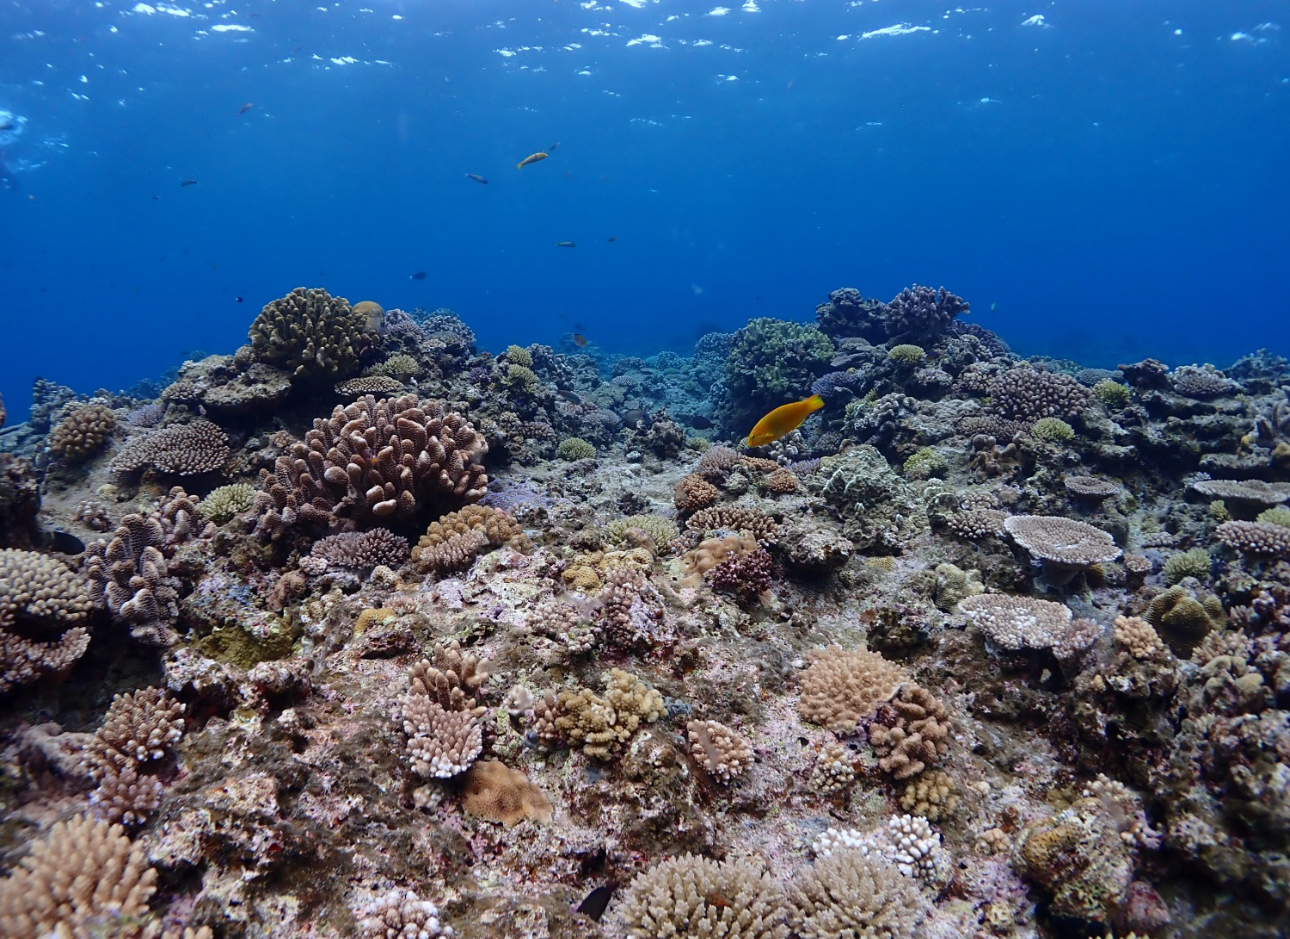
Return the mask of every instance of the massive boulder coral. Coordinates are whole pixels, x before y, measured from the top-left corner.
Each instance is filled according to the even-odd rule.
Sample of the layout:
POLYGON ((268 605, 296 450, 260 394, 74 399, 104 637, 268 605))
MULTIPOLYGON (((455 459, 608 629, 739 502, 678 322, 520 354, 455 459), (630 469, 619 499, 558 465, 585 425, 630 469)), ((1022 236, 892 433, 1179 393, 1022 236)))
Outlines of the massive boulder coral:
POLYGON ((256 359, 286 369, 296 378, 341 378, 359 371, 361 357, 379 343, 379 335, 368 315, 351 307, 345 298, 333 297, 323 289, 299 287, 286 296, 266 305, 249 330, 249 340, 256 359))
POLYGON ((363 527, 391 518, 407 518, 427 510, 443 510, 479 500, 485 494, 488 478, 480 462, 489 449, 486 440, 464 417, 436 402, 419 401, 416 394, 378 400, 367 394, 346 407, 337 406, 330 418, 316 419, 304 442, 293 445, 290 455, 278 457, 272 474, 263 474, 257 530, 262 536, 275 537, 297 521, 317 526, 363 527))

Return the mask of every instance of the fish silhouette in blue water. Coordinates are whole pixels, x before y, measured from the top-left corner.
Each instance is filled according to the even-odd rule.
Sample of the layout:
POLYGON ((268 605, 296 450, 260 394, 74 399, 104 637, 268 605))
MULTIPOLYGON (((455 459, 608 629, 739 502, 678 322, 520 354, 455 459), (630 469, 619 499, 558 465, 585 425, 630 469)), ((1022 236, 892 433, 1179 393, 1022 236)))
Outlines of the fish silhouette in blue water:
POLYGON ((411 275, 410 274, 410 279, 417 281, 425 280, 428 274, 424 271, 418 271, 411 275))
POLYGON ((481 175, 467 172, 466 177, 481 184, 487 185, 489 182, 486 178, 481 175))

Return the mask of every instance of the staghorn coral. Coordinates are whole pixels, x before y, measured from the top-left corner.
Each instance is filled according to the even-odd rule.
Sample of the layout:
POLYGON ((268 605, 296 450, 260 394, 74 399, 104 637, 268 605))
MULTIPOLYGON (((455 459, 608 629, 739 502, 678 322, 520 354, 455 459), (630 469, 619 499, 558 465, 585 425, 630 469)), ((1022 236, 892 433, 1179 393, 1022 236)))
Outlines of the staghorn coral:
POLYGON ((509 544, 518 548, 526 547, 528 542, 519 523, 514 517, 502 510, 479 505, 468 505, 457 511, 451 512, 432 523, 412 551, 414 566, 423 573, 440 573, 465 569, 478 553, 486 548, 509 544))
POLYGON ((695 512, 686 522, 687 530, 705 534, 717 532, 745 532, 752 535, 761 545, 772 545, 777 541, 779 533, 778 525, 772 517, 754 509, 726 506, 715 506, 695 512))
POLYGON ((674 505, 679 513, 687 514, 710 507, 720 499, 721 493, 717 487, 696 472, 685 476, 675 484, 673 491, 674 505))
POLYGON ((273 538, 298 521, 313 525, 365 525, 385 519, 409 517, 426 510, 477 501, 486 492, 487 476, 479 462, 488 451, 488 444, 467 420, 455 412, 445 412, 442 405, 409 395, 379 401, 369 394, 344 408, 337 406, 330 418, 316 419, 304 442, 293 445, 290 456, 277 457, 273 474, 263 475, 257 532, 273 538))
POLYGON ((1006 418, 1034 421, 1048 416, 1068 420, 1078 416, 1090 403, 1092 393, 1071 376, 1036 369, 1029 366, 1016 366, 992 378, 987 386, 991 411, 1006 418))
POLYGON ((377 331, 364 312, 353 310, 345 298, 333 297, 324 289, 299 287, 286 296, 266 304, 249 329, 248 335, 254 359, 287 369, 296 378, 327 378, 352 374, 358 370, 361 356, 380 342, 377 331))
POLYGON ((1109 410, 1121 409, 1127 406, 1131 399, 1131 391, 1128 386, 1111 378, 1105 378, 1095 383, 1092 387, 1092 392, 1095 398, 1105 407, 1109 410))
POLYGON ((803 719, 816 723, 836 733, 854 733, 859 722, 873 715, 881 704, 890 700, 909 676, 903 668, 876 653, 865 650, 845 650, 837 645, 808 652, 806 658, 808 665, 800 677, 801 693, 798 703, 798 710, 803 719))
POLYGON ((463 783, 463 807, 469 814, 510 827, 526 819, 545 824, 550 822, 553 816, 553 806, 545 795, 522 771, 508 767, 497 760, 485 760, 477 763, 466 773, 463 783))
POLYGON ((901 343, 889 348, 887 354, 888 360, 899 366, 910 368, 921 363, 926 357, 926 353, 922 346, 908 343, 901 343))
POLYGON ((729 728, 715 721, 690 721, 687 725, 687 737, 691 754, 709 775, 724 784, 744 774, 753 762, 753 752, 749 743, 729 728))
POLYGON ((1166 559, 1162 572, 1165 582, 1171 585, 1176 584, 1188 577, 1207 579, 1211 573, 1212 559, 1208 551, 1203 548, 1196 548, 1191 550, 1174 554, 1166 559))
POLYGON ((786 939, 788 933, 786 896, 782 887, 759 865, 750 861, 714 861, 688 854, 662 860, 636 876, 627 888, 616 913, 631 939, 722 937, 726 939, 786 939))
POLYGON ((1062 604, 1036 598, 987 593, 963 598, 957 608, 967 615, 969 621, 979 629, 993 642, 1003 648, 1010 650, 1051 648, 1063 638, 1071 627, 1072 615, 1070 610, 1062 604))
POLYGON ((568 437, 560 441, 557 447, 557 453, 560 458, 568 462, 596 458, 596 449, 594 445, 579 437, 568 437))
POLYGON ((89 404, 77 408, 66 414, 50 434, 48 446, 50 452, 63 464, 74 464, 84 462, 102 451, 109 441, 116 426, 116 414, 109 408, 100 404, 89 404))
POLYGON ((817 859, 813 867, 797 881, 791 892, 793 932, 802 939, 914 939, 919 926, 930 913, 929 905, 920 895, 915 881, 901 874, 894 864, 879 855, 856 848, 844 848, 817 859))
POLYGON ((879 759, 880 768, 901 780, 916 776, 945 756, 949 749, 950 720, 944 705, 926 690, 914 684, 904 684, 892 700, 880 707, 869 729, 869 739, 879 759))
POLYGON ((144 845, 131 843, 120 826, 80 816, 55 823, 9 876, 0 882, 0 933, 8 939, 44 939, 51 936, 85 939, 97 935, 110 935, 117 939, 130 939, 144 935, 143 920, 155 889, 156 871, 148 865, 144 845))
POLYGON ((159 473, 184 476, 201 474, 219 470, 228 462, 230 454, 227 436, 222 429, 210 421, 200 419, 187 424, 171 426, 131 437, 112 460, 110 466, 114 472, 125 474, 137 473, 150 467, 159 473))
POLYGON ((302 559, 302 569, 306 569, 306 573, 320 573, 328 569, 340 568, 369 572, 380 564, 395 569, 409 558, 409 548, 407 540, 384 529, 376 529, 360 533, 343 533, 327 537, 315 543, 308 558, 315 563, 306 567, 302 559))
POLYGON ((1023 515, 1010 517, 1004 521, 1005 528, 1015 541, 1028 551, 1033 559, 1042 563, 1045 575, 1050 582, 1059 585, 1069 582, 1075 575, 1093 565, 1117 559, 1121 553, 1110 534, 1086 523, 1061 517, 1023 515))

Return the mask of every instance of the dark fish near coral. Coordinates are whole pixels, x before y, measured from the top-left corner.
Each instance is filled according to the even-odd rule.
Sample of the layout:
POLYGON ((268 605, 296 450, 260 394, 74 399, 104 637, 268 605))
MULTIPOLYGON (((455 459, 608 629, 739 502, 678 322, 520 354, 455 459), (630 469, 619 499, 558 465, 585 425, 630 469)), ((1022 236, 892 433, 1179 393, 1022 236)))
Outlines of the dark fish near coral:
POLYGON ((238 115, 242 115, 248 111, 253 107, 253 103, 245 103, 237 112, 238 115))
POLYGON ((486 178, 479 174, 467 173, 466 177, 479 183, 487 185, 489 181, 486 178))
POLYGON ((557 393, 561 398, 574 404, 582 404, 582 398, 574 392, 568 390, 560 389, 557 393))
POLYGON ((621 414, 624 425, 634 429, 638 429, 644 425, 648 419, 649 415, 644 409, 629 409, 621 414))
POLYGON ((580 333, 576 332, 572 334, 571 338, 574 345, 579 348, 585 348, 588 342, 586 337, 580 333))
POLYGON ((197 183, 197 180, 193 179, 184 179, 180 184, 180 188, 198 184, 197 183))
POLYGON ((697 415, 680 416, 680 420, 688 425, 697 429, 708 429, 714 426, 713 422, 704 415, 697 415))
POLYGON ((594 921, 600 921, 618 885, 616 881, 611 880, 605 884, 592 890, 577 908, 577 912, 585 914, 594 921))
POLYGON ((571 241, 563 241, 561 242, 557 242, 555 246, 570 248, 576 247, 576 243, 571 241))
POLYGON ((410 274, 410 279, 414 280, 419 281, 426 279, 427 275, 426 271, 418 271, 411 275, 410 274))
POLYGON ((46 548, 57 553, 68 555, 77 555, 83 553, 85 549, 85 544, 81 539, 63 530, 56 529, 42 534, 41 540, 46 548))
POLYGON ((525 166, 544 160, 548 157, 548 153, 544 152, 538 152, 532 154, 525 158, 517 164, 517 169, 521 169, 525 166))

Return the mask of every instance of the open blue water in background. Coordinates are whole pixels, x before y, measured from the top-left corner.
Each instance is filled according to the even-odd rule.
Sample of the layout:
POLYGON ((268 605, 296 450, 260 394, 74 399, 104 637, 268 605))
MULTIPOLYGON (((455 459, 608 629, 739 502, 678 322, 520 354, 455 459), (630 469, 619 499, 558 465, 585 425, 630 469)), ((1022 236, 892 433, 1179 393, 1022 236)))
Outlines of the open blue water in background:
POLYGON ((808 320, 830 289, 849 285, 884 300, 913 282, 945 286, 973 302, 972 320, 999 332, 1018 352, 1055 354, 1105 366, 1146 357, 1224 364, 1261 346, 1290 355, 1290 59, 1284 2, 1003 2, 953 9, 920 0, 758 0, 746 3, 403 0, 150 4, 31 1, 0 5, 0 107, 15 116, 0 149, 14 187, 0 190, 0 271, 4 316, 0 385, 13 421, 21 419, 37 374, 88 392, 157 375, 193 351, 232 352, 263 304, 302 284, 401 308, 449 306, 475 329, 482 347, 556 340, 574 327, 609 352, 688 351, 697 335, 763 315, 808 320), (517 170, 520 158, 559 143, 546 161, 517 170))

